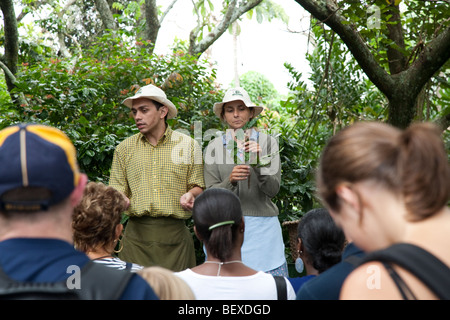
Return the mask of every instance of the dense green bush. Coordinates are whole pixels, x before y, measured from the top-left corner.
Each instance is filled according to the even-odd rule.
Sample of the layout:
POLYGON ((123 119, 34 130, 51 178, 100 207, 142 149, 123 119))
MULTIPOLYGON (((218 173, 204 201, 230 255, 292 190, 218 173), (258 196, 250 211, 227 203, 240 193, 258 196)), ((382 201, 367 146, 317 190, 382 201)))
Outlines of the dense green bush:
POLYGON ((218 120, 210 114, 212 104, 218 92, 214 86, 215 72, 206 61, 200 61, 194 57, 178 52, 165 56, 150 55, 138 43, 132 47, 125 47, 121 40, 108 35, 103 37, 81 57, 71 60, 46 59, 37 64, 23 66, 17 77, 16 88, 13 94, 24 94, 28 105, 16 106, 6 102, 0 107, 3 115, 0 124, 2 127, 19 122, 38 122, 58 127, 68 134, 76 146, 81 170, 87 173, 90 179, 107 182, 114 148, 119 142, 137 131, 133 122, 130 118, 128 108, 122 105, 123 99, 133 94, 141 86, 151 83, 163 87, 169 97, 175 104, 180 112, 177 119, 169 120, 172 127, 192 130, 191 124, 199 119, 206 127, 219 126, 218 120))

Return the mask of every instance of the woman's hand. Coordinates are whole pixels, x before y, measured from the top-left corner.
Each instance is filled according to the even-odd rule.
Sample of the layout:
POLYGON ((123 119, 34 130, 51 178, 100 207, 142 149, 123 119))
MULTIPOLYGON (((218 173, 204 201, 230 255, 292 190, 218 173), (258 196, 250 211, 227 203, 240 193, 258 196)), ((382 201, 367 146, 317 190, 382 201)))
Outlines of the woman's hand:
POLYGON ((262 150, 260 146, 256 141, 251 140, 244 143, 244 148, 245 152, 249 152, 258 153, 259 156, 262 150))
POLYGON ((234 167, 230 175, 229 179, 232 184, 236 184, 237 182, 242 180, 246 180, 250 174, 250 166, 246 165, 238 165, 234 167))

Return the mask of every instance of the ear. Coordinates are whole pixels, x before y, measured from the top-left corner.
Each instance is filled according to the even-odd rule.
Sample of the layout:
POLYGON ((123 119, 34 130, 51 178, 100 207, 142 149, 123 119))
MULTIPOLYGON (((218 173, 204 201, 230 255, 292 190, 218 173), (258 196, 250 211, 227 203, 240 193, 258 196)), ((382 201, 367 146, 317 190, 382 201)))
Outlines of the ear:
POLYGON ((78 184, 72 192, 70 196, 70 201, 73 208, 77 206, 80 202, 83 196, 86 185, 88 181, 88 178, 86 174, 82 173, 80 173, 79 180, 78 184))
POLYGON ((302 251, 302 242, 301 238, 297 238, 297 249, 298 253, 300 251, 302 251))
POLYGON ((166 118, 165 117, 168 113, 169 109, 168 107, 164 105, 165 106, 162 106, 159 110, 161 111, 161 115, 160 118, 162 119, 166 118))
POLYGON ((245 231, 245 220, 243 216, 241 219, 240 230, 243 234, 245 231))
POLYGON ((346 204, 351 206, 356 212, 360 212, 361 208, 360 200, 358 195, 349 184, 340 184, 336 189, 336 193, 341 200, 346 204))
POLYGON ((194 225, 193 229, 196 236, 199 240, 201 243, 203 241, 198 232, 195 225, 194 225))
POLYGON ((363 221, 363 203, 357 188, 349 184, 343 184, 338 186, 336 190, 337 194, 341 200, 341 211, 345 210, 345 215, 349 218, 356 222, 357 225, 361 225, 363 221))
POLYGON ((123 226, 120 222, 116 227, 115 230, 115 234, 116 238, 119 238, 121 235, 123 230, 123 226))
POLYGON ((255 110, 253 107, 248 109, 250 109, 250 116, 249 121, 251 121, 255 116, 255 110))

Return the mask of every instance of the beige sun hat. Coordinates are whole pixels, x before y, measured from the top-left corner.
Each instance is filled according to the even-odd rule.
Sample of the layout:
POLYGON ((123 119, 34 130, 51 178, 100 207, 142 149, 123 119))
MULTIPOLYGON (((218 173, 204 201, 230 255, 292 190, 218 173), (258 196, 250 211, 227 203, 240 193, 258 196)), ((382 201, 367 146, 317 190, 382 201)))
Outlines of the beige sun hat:
POLYGON ((165 92, 161 89, 151 84, 142 87, 138 90, 134 96, 125 99, 122 103, 131 109, 133 100, 141 98, 147 98, 158 102, 168 107, 168 112, 167 119, 171 119, 177 116, 177 110, 175 106, 172 102, 167 99, 165 92))
POLYGON ((251 101, 249 96, 247 92, 243 88, 239 87, 235 87, 230 89, 226 92, 222 102, 215 103, 213 107, 214 112, 220 119, 222 114, 223 105, 228 102, 239 100, 243 101, 246 106, 255 110, 254 115, 255 117, 263 111, 263 107, 257 106, 251 101))

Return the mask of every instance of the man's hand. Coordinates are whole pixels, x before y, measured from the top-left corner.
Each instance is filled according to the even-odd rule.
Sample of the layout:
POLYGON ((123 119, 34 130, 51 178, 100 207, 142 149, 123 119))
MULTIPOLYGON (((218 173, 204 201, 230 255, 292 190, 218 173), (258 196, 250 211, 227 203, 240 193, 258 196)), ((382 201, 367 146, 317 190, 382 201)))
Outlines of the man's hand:
POLYGON ((192 187, 189 191, 182 195, 180 199, 180 203, 183 209, 189 211, 193 209, 195 198, 203 192, 203 188, 196 186, 192 187))
POLYGON ((182 195, 180 199, 180 201, 181 205, 184 210, 191 211, 193 207, 194 203, 195 197, 192 193, 188 191, 188 192, 182 195))
POLYGON ((126 209, 128 209, 130 205, 130 200, 126 195, 122 193, 123 196, 126 202, 126 209))

